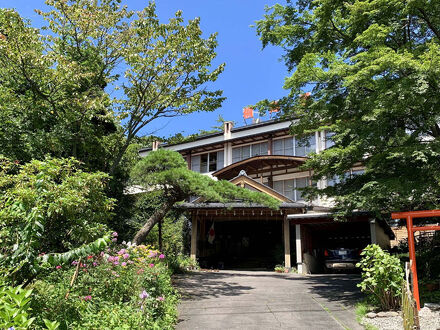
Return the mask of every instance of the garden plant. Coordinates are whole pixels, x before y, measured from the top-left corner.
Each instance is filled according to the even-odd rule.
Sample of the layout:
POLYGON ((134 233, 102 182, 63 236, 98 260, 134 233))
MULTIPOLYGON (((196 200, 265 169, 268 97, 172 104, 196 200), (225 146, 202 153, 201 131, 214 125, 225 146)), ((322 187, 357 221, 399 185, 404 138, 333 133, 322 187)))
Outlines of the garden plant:
POLYGON ((398 258, 381 249, 381 247, 375 244, 370 244, 361 253, 362 259, 356 266, 360 268, 362 272, 362 282, 358 284, 362 291, 366 293, 371 303, 378 308, 382 310, 394 310, 400 307, 402 282, 404 281, 404 273, 402 267, 398 258))

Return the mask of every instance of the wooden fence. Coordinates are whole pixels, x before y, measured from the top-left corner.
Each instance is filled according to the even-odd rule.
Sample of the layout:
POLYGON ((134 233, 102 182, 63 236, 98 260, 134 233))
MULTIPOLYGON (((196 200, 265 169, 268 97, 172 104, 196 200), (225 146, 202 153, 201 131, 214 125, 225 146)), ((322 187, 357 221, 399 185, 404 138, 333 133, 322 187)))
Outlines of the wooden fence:
POLYGON ((402 302, 401 307, 402 309, 403 327, 406 330, 415 330, 413 329, 419 330, 420 328, 418 312, 416 303, 414 298, 412 294, 410 282, 411 272, 410 264, 406 262, 405 267, 405 280, 402 285, 402 302))

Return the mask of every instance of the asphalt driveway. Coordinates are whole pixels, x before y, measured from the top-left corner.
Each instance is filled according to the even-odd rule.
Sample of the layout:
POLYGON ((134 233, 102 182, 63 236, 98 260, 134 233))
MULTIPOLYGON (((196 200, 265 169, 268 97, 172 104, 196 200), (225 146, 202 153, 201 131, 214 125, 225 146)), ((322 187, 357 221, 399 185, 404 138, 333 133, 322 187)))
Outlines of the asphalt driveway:
POLYGON ((359 276, 342 274, 334 275, 313 275, 305 276, 294 274, 279 274, 272 272, 231 271, 222 271, 218 272, 194 272, 189 274, 177 276, 175 281, 182 295, 182 300, 179 306, 179 321, 176 329, 324 329, 328 330, 337 329, 363 329, 355 320, 354 305, 361 297, 355 283, 359 282, 359 276))

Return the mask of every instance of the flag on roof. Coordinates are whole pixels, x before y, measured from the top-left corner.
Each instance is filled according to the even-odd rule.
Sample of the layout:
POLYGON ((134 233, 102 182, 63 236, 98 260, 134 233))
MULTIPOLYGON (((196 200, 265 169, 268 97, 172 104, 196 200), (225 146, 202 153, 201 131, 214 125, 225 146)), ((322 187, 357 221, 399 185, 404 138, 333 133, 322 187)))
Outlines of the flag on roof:
POLYGON ((249 108, 244 108, 243 111, 243 117, 244 119, 253 118, 253 109, 248 107, 249 108))

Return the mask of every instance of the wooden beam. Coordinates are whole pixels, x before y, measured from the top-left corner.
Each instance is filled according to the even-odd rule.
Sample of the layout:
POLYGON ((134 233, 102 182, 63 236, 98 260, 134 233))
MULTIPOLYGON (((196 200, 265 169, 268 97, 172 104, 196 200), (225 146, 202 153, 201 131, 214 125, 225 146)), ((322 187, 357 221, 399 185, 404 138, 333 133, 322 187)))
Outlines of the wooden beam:
POLYGON ((440 230, 440 226, 419 226, 415 227, 412 227, 413 231, 436 231, 440 230))
POLYGON ((440 210, 430 210, 426 211, 418 211, 402 212, 392 213, 391 215, 392 219, 401 219, 406 218, 410 215, 413 219, 414 218, 435 217, 440 216, 440 210))

